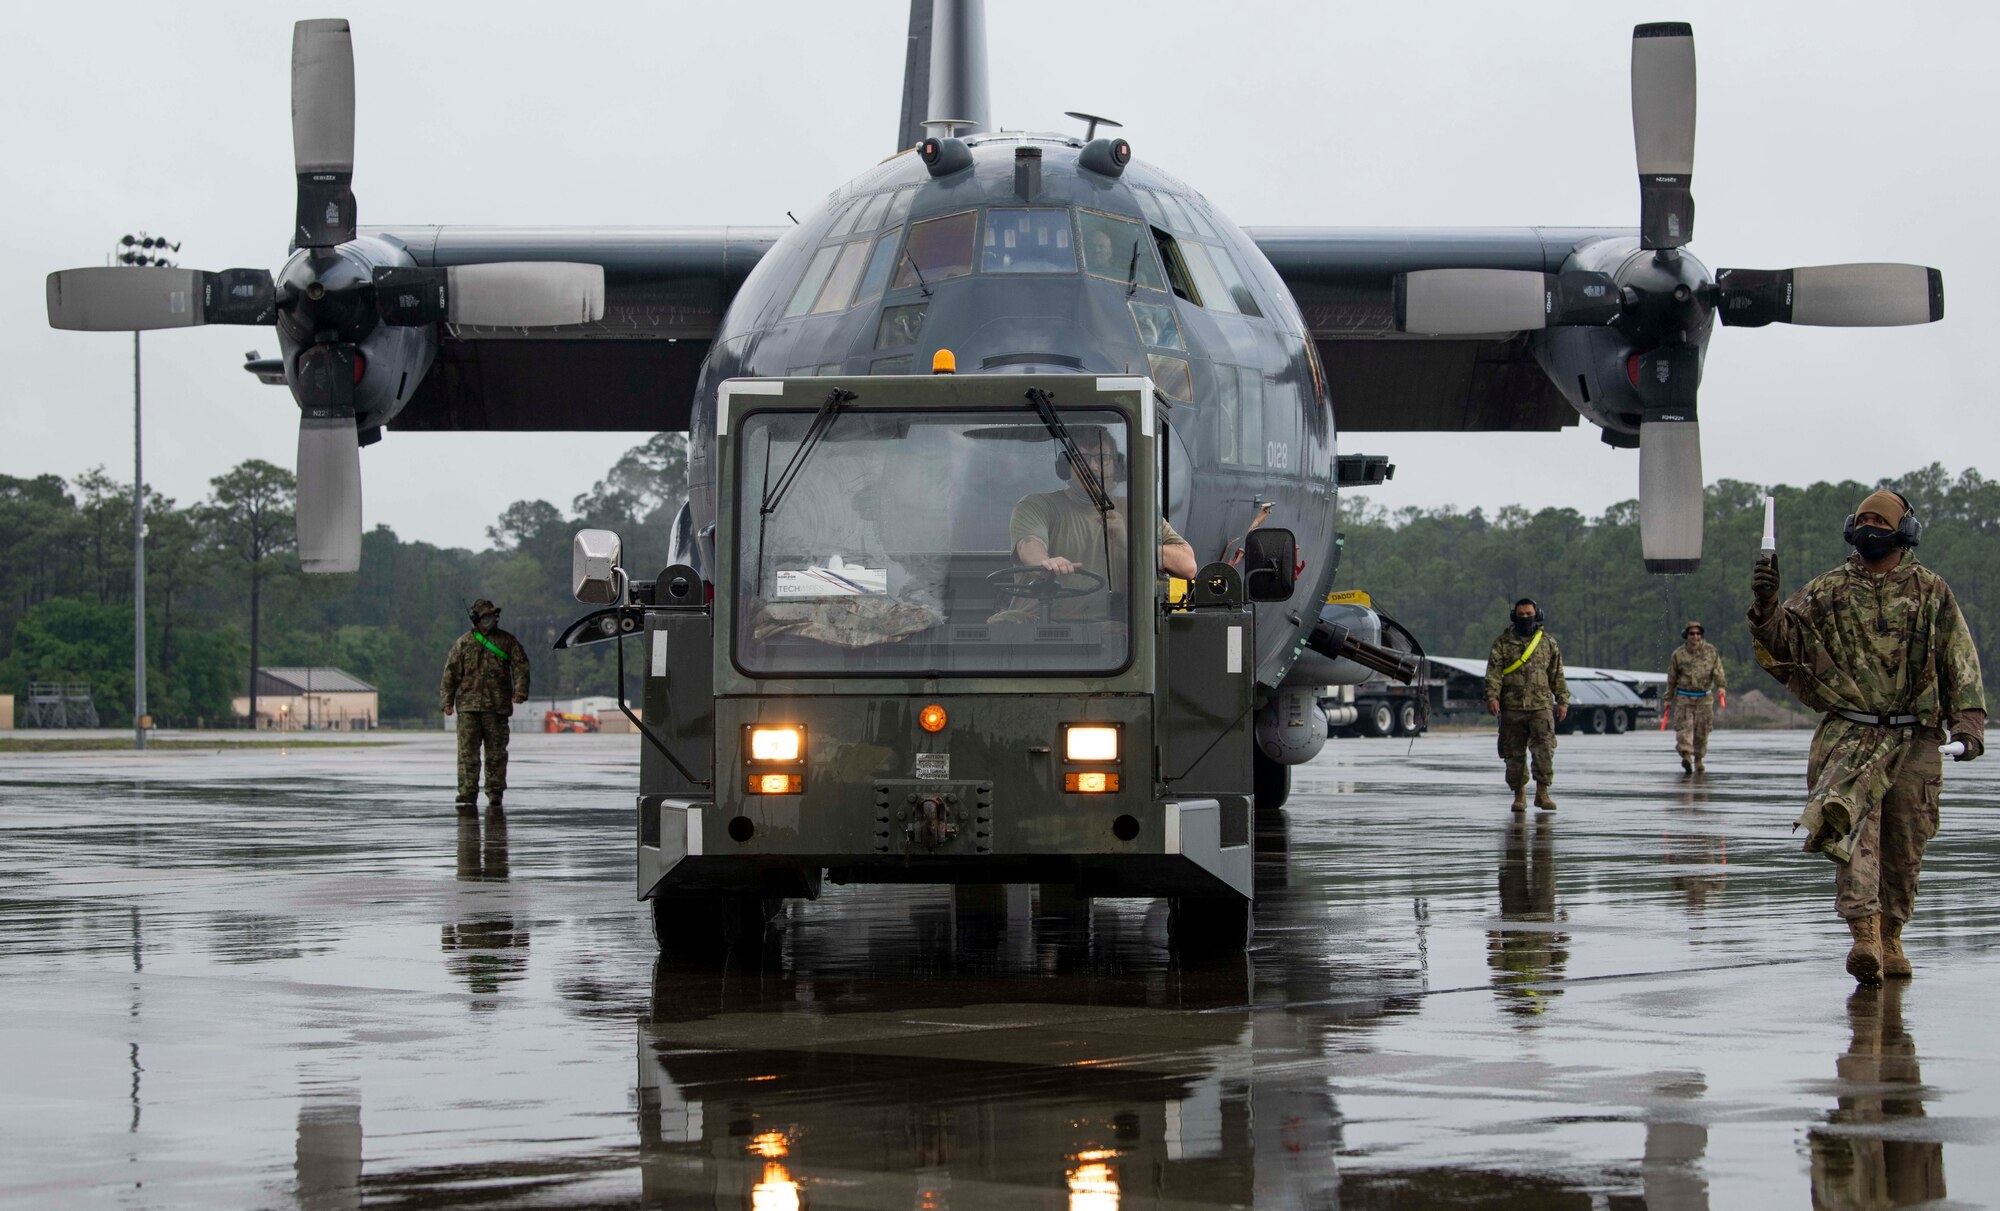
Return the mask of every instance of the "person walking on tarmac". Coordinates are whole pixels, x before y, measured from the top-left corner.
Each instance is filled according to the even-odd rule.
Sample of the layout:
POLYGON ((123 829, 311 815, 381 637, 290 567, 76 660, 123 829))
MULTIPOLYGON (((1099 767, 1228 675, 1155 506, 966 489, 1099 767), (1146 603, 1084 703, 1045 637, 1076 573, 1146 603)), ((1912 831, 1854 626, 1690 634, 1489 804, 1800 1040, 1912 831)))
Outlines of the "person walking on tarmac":
POLYGON ((1699 620, 1689 620, 1682 633, 1684 643, 1673 652, 1669 662, 1665 700, 1676 731, 1676 744, 1685 776, 1705 774, 1705 755, 1717 708, 1726 708, 1726 673, 1718 650, 1704 639, 1705 629, 1699 620))
POLYGON ((1923 851, 1938 829, 1942 769, 1940 747, 1949 738, 1961 746, 1955 759, 1974 760, 1984 751, 1986 708, 1977 650, 1950 586, 1913 556, 1923 527, 1901 494, 1883 489, 1867 496, 1845 522, 1843 537, 1855 549, 1844 564, 1812 580, 1781 604, 1775 553, 1760 555, 1752 575, 1754 601, 1748 613, 1757 661, 1810 708, 1824 713, 1813 740, 1807 768, 1808 798, 1801 817, 1808 852, 1821 852, 1836 863, 1836 911, 1849 925, 1852 941, 1845 968, 1862 985, 1913 974, 1900 937, 1913 909, 1923 851))
POLYGON ((1569 695, 1559 646, 1544 629, 1544 617, 1538 604, 1525 596, 1513 606, 1510 629, 1497 638, 1490 652, 1484 686, 1487 710, 1499 718, 1499 753, 1506 763, 1507 784, 1513 793, 1512 811, 1526 811, 1525 787, 1530 755, 1536 784, 1535 806, 1549 812, 1558 808, 1548 792, 1553 780, 1553 756, 1556 745, 1554 724, 1567 718, 1569 695))
POLYGON ((483 597, 468 607, 472 629, 457 639, 447 656, 440 684, 440 706, 445 716, 457 715, 457 805, 461 814, 471 814, 479 791, 482 748, 489 807, 495 810, 503 808, 512 707, 527 700, 530 684, 529 662, 520 641, 497 626, 501 608, 483 597))

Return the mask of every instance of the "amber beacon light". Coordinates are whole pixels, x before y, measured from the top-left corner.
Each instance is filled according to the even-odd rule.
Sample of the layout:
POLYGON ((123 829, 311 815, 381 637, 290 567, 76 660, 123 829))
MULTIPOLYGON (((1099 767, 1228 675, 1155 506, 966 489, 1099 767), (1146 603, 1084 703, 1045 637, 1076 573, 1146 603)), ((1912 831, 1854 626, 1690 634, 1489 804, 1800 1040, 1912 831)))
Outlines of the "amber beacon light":
POLYGON ((947 713, 941 705, 935 703, 924 706, 919 714, 918 721, 921 728, 928 733, 938 733, 946 727, 948 719, 947 713))

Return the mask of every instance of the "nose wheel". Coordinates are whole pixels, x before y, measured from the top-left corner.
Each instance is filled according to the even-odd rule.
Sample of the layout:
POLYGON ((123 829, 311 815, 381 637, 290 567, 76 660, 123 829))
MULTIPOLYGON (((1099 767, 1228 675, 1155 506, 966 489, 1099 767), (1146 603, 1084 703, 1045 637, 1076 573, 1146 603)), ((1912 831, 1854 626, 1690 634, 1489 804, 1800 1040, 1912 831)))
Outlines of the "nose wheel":
POLYGON ((1053 603, 1059 600, 1085 597, 1107 590, 1107 580, 1101 575, 1080 567, 1068 575, 1086 578, 1093 583, 1083 585, 1065 584, 1050 570, 1039 565, 1022 565, 996 571, 984 577, 987 583, 1013 596, 1028 598, 1037 602, 1042 623, 1050 622, 1053 603))

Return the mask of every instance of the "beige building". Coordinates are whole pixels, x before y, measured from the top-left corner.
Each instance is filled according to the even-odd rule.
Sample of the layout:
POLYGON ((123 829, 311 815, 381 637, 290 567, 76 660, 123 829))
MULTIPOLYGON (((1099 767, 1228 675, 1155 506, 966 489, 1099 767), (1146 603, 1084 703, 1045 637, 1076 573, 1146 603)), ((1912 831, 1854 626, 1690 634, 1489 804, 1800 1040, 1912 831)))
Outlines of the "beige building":
MULTIPOLYGON (((365 730, 375 727, 379 718, 379 696, 376 688, 341 670, 329 667, 258 668, 257 673, 257 717, 254 726, 261 730, 365 730)), ((232 709, 238 718, 248 718, 251 699, 246 695, 235 698, 232 709)))

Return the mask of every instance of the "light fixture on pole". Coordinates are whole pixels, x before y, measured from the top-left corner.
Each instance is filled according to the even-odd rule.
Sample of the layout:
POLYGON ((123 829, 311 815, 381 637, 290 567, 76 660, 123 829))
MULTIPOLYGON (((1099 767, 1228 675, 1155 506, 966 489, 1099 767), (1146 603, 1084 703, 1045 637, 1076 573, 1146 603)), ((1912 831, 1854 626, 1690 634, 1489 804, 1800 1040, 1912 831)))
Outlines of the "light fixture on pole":
MULTIPOLYGON (((141 405, 141 360, 140 331, 134 331, 134 490, 133 513, 134 539, 134 676, 133 719, 135 748, 144 751, 151 720, 147 708, 145 633, 146 629, 145 594, 145 537, 141 405)), ((171 267, 181 244, 143 232, 124 235, 113 249, 114 264, 136 267, 171 267)))

